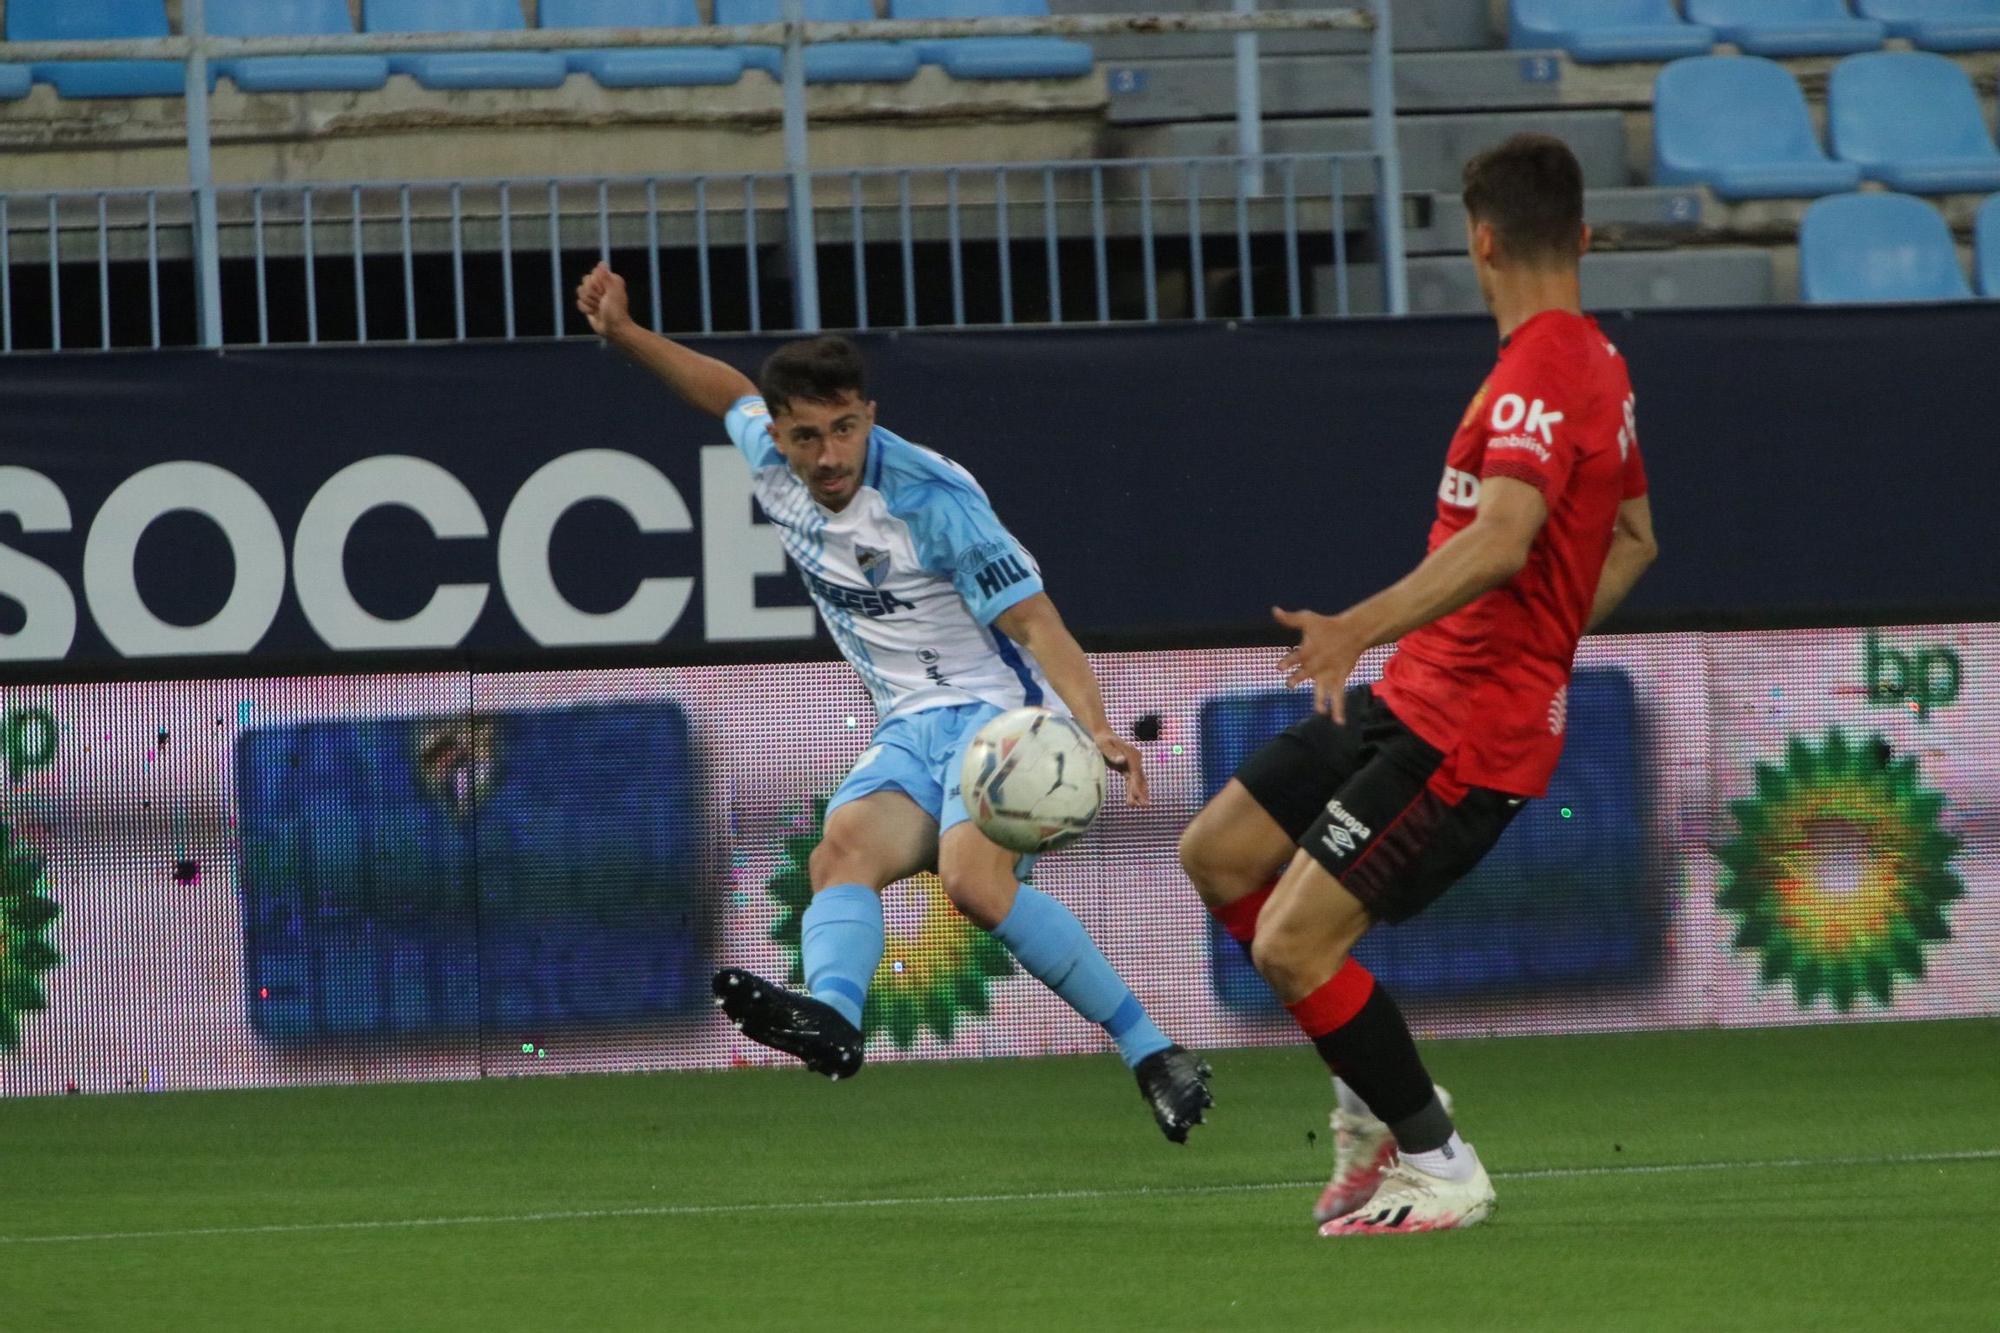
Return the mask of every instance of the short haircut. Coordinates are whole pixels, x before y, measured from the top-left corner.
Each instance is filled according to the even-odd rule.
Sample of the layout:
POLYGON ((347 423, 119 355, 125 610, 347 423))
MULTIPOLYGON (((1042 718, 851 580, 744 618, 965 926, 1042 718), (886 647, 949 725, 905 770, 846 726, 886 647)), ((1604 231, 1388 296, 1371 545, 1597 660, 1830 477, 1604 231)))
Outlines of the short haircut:
POLYGON ((1576 264, 1583 225, 1583 177, 1578 159, 1563 141, 1545 134, 1521 133, 1472 158, 1463 169, 1463 202, 1472 221, 1492 224, 1501 250, 1511 258, 1530 264, 1576 264))
POLYGON ((864 366, 859 350, 846 338, 830 335, 788 343, 776 350, 763 364, 759 374, 759 390, 772 414, 786 412, 794 399, 825 404, 839 402, 849 391, 859 398, 866 398, 864 366))

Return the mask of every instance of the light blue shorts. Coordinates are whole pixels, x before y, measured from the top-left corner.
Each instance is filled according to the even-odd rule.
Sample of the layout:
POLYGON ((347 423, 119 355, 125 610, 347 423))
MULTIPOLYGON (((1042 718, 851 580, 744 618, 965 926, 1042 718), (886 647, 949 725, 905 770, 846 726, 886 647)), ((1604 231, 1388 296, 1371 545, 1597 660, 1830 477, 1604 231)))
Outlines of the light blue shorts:
MULTIPOLYGON (((961 791, 961 769, 965 753, 982 726, 1005 710, 991 704, 965 704, 894 716, 879 724, 868 747, 828 802, 828 814, 848 803, 887 789, 905 794, 937 821, 940 836, 971 818, 961 791)), ((1017 863, 1017 876, 1026 880, 1036 858, 1024 855, 1017 863)))

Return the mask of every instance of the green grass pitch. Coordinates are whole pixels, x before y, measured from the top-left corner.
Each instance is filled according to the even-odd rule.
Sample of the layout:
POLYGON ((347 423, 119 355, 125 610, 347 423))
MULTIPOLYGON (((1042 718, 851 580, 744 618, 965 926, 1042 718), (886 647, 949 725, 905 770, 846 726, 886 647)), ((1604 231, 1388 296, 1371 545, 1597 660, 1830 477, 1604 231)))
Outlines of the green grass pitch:
POLYGON ((0 1101, 0 1330, 904 1328, 1159 1329, 2000 1329, 2000 1021, 1430 1043, 1426 1052, 1497 1179, 1501 1207, 1487 1227, 1451 1235, 1321 1242, 1307 1218, 1328 1160, 1325 1077, 1307 1048, 1216 1053, 1218 1108, 1187 1149, 1159 1138, 1125 1071, 1110 1058, 875 1066, 842 1086, 790 1071, 0 1101))

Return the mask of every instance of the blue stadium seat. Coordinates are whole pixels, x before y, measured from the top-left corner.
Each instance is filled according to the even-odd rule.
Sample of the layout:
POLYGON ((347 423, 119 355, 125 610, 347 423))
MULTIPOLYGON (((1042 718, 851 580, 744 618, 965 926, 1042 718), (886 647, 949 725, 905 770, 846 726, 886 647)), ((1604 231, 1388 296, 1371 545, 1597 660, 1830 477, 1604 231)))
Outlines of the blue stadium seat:
MULTIPOLYGON (((164 0, 101 0, 87 5, 71 0, 9 0, 6 6, 7 38, 16 41, 60 41, 165 37, 170 35, 164 0)), ((63 98, 178 96, 185 92, 185 70, 178 61, 40 61, 31 66, 33 81, 52 84, 63 98)))
POLYGON ((1857 0, 1861 15, 1886 22, 1891 36, 1908 39, 1918 48, 1935 51, 2000 50, 2000 0, 1857 0))
POLYGON ((32 90, 33 72, 30 66, 0 65, 0 100, 17 100, 27 97, 32 90))
POLYGON ((1712 26, 1722 40, 1734 44, 1747 53, 1770 56, 1840 55, 1880 49, 1887 35, 1886 25, 1876 20, 1856 18, 1844 0, 1686 0, 1687 17, 1693 22, 1712 26))
MULTIPOLYGON (((1087 76, 1094 67, 1094 55, 1088 44, 1054 37, 991 37, 914 42, 920 60, 940 66, 955 79, 1070 78, 1087 76)), ((1043 17, 1051 13, 1046 0, 889 0, 888 17, 909 20, 1011 16, 1043 17)))
POLYGON ((2000 195, 1995 195, 1980 208, 1975 221, 1975 257, 1980 295, 1991 298, 2000 298, 2000 195))
POLYGON ((1752 56, 1706 56, 1668 63, 1656 81, 1654 113, 1654 182, 1660 185, 1706 185, 1723 199, 1818 196, 1854 190, 1860 184, 1861 170, 1853 164, 1829 160, 1818 142, 1802 92, 1790 73, 1770 60, 1752 56))
POLYGON ((1712 28, 1683 21, 1671 0, 1510 0, 1510 46, 1517 48, 1561 48, 1579 62, 1660 61, 1702 54, 1712 49, 1717 37, 1712 28))
MULTIPOLYGON (((617 88, 735 84, 745 68, 740 52, 719 47, 673 47, 574 51, 565 54, 570 71, 589 73, 601 86, 617 88)), ((694 0, 542 0, 538 17, 542 28, 643 27, 696 27, 702 24, 694 0)))
MULTIPOLYGON (((218 62, 218 72, 247 92, 291 92, 333 90, 368 91, 385 86, 390 72, 387 59, 370 56, 337 56, 329 57, 259 57, 218 62)), ((206 22, 210 33, 240 37, 352 34, 353 26, 346 0, 206 0, 206 22)))
POLYGON ((1835 67, 1828 86, 1829 142, 1835 156, 1860 166, 1865 177, 1909 194, 1936 194, 2000 189, 2000 151, 1987 131, 1980 102, 1966 73, 1944 56, 1920 52, 1884 52, 1847 57, 1835 67))
MULTIPOLYGON (((389 61, 391 72, 412 75, 423 87, 435 89, 550 88, 562 85, 569 69, 561 54, 511 51, 392 56, 389 61)), ((519 0, 364 0, 363 29, 370 33, 518 31, 526 27, 519 0)))
POLYGON ((1819 303, 1948 301, 1968 299, 1971 295, 1949 229, 1940 213, 1920 199, 1896 194, 1848 194, 1817 201, 1807 209, 1800 231, 1801 293, 1807 302, 1819 303))
MULTIPOLYGON (((804 51, 806 78, 809 83, 867 82, 904 82, 914 77, 921 62, 915 48, 905 43, 861 41, 810 45, 804 51)), ((724 26, 777 22, 781 17, 781 0, 715 0, 715 22, 724 26)), ((809 22, 871 21, 877 18, 871 0, 805 0, 804 13, 809 22)), ((780 76, 782 52, 778 47, 738 47, 746 66, 765 70, 775 78, 780 76)))

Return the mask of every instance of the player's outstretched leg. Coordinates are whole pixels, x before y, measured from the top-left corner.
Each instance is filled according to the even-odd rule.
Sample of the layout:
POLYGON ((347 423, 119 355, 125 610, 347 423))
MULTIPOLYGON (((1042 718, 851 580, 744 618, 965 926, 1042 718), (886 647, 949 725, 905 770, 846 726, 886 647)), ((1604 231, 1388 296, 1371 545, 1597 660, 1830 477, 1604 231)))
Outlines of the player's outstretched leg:
POLYGON ((867 992, 884 950, 884 920, 878 888, 928 865, 936 850, 935 821, 901 791, 877 791, 840 802, 828 814, 824 836, 811 857, 810 872, 816 894, 801 919, 801 963, 808 994, 798 994, 741 970, 724 970, 714 980, 715 1000, 745 1037, 803 1059, 810 1069, 836 1079, 851 1077, 861 1068, 865 1040, 862 1024, 867 992))
POLYGON ((810 1070, 837 1080, 857 1074, 863 1061, 863 1037, 859 1028, 830 1005, 806 995, 796 994, 746 971, 732 968, 717 973, 712 984, 716 1001, 736 1028, 751 1040, 802 1059, 810 1070))
POLYGON ((1205 1110, 1214 1103, 1206 1083, 1212 1072, 1200 1058, 1171 1042, 1148 1017, 1142 1005, 1102 954, 1077 918, 1057 900, 1015 880, 1013 854, 998 848, 968 823, 956 825, 941 841, 940 866, 946 892, 963 913, 995 935, 1029 974, 1039 979, 1082 1016, 1102 1026, 1137 1077, 1140 1089, 1162 1132, 1173 1142, 1185 1143, 1192 1127, 1203 1122, 1205 1110))
POLYGON ((883 909, 877 892, 862 884, 833 885, 815 894, 802 918, 801 960, 808 994, 797 994, 737 968, 718 973, 714 982, 715 1001, 748 1039, 801 1058, 811 1070, 837 1080, 860 1072, 865 1042, 861 1021, 868 987, 884 950, 883 909))

